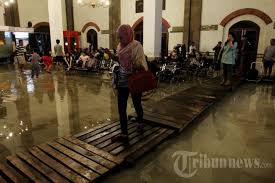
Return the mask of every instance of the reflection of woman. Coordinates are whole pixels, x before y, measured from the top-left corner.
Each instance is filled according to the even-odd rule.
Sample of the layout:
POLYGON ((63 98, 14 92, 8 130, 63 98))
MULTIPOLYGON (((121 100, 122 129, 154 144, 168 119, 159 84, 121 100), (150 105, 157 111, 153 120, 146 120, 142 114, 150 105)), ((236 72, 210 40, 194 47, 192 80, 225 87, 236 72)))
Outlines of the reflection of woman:
MULTIPOLYGON (((128 83, 128 78, 131 74, 137 70, 142 70, 140 69, 148 70, 148 67, 145 58, 142 45, 138 42, 133 40, 133 31, 130 25, 121 25, 118 29, 117 33, 120 44, 118 46, 118 54, 120 66, 119 69, 117 85, 118 95, 118 105, 120 120, 121 130, 121 134, 112 139, 113 141, 117 141, 128 142, 127 116, 127 102, 129 94, 128 83)), ((142 132, 143 128, 142 122, 143 120, 143 110, 141 102, 142 93, 137 94, 131 94, 132 99, 137 115, 138 128, 138 132, 142 132)))

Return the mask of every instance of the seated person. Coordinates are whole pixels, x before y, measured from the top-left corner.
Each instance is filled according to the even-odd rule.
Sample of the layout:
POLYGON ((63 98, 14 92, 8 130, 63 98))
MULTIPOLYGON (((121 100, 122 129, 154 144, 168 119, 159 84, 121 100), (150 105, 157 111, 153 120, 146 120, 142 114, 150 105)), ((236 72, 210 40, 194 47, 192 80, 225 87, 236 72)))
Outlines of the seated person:
POLYGON ((95 57, 91 54, 90 59, 87 64, 87 68, 91 69, 96 68, 96 65, 97 61, 95 57))
POLYGON ((64 60, 65 60, 67 67, 68 72, 72 67, 73 65, 73 58, 71 54, 70 53, 66 53, 65 56, 64 60))
POLYGON ((172 49, 174 50, 170 53, 170 56, 173 62, 174 61, 178 59, 178 54, 176 49, 172 49))
POLYGON ((77 62, 76 63, 78 66, 80 61, 82 64, 82 68, 85 68, 86 64, 90 59, 90 57, 84 52, 83 51, 77 62))

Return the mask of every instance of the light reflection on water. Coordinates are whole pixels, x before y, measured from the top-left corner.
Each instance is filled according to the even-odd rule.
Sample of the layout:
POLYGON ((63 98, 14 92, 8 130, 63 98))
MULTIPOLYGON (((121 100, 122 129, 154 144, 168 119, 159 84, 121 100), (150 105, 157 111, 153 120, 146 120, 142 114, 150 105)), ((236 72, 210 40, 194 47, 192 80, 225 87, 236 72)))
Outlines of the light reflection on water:
MULTIPOLYGON (((118 113, 116 101, 116 93, 111 87, 110 81, 108 77, 104 75, 79 76, 75 75, 72 76, 61 73, 47 74, 43 74, 37 79, 30 78, 30 70, 22 74, 13 72, 0 73, 0 148, 1 152, 0 157, 1 162, 7 154, 13 153, 53 139, 57 137, 73 134, 92 128, 107 121, 111 121, 118 118, 118 113)), ((179 90, 183 89, 191 85, 185 83, 176 85, 162 84, 160 90, 154 94, 148 102, 152 102, 172 94, 179 90)), ((130 113, 133 109, 130 99, 128 109, 130 113)))

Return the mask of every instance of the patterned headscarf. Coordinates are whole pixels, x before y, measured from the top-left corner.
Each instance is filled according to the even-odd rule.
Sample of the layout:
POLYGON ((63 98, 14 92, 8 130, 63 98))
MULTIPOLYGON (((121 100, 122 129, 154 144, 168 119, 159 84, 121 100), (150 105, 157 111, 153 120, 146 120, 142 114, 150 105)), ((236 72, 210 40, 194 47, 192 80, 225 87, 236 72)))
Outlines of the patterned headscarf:
POLYGON ((122 25, 118 28, 117 33, 121 40, 120 43, 121 50, 122 49, 125 47, 134 40, 134 35, 132 27, 129 25, 126 24, 122 25))

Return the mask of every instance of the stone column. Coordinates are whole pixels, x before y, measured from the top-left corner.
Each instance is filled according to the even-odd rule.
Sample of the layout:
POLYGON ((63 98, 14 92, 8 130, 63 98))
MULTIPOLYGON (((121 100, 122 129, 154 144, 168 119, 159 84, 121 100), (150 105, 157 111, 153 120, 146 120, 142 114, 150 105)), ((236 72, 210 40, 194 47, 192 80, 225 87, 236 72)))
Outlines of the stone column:
MULTIPOLYGON (((9 5, 10 6, 4 7, 5 14, 4 12, 4 21, 6 26, 9 26, 20 27, 19 11, 18 8, 18 1, 16 0, 14 0, 14 3, 9 5)), ((22 25, 22 27, 23 27, 28 25, 22 25)))
POLYGON ((64 45, 63 31, 63 27, 62 4, 62 0, 48 0, 48 7, 49 17, 50 31, 51 41, 52 51, 54 51, 54 45, 56 45, 56 39, 59 39, 62 46, 64 45))
POLYGON ((160 57, 161 51, 161 47, 162 27, 162 7, 163 1, 159 0, 145 0, 144 3, 144 25, 143 32, 144 36, 143 41, 144 51, 150 60, 151 59, 158 57, 160 57))
POLYGON ((190 42, 195 42, 197 48, 199 48, 200 40, 201 23, 202 7, 202 0, 185 0, 185 4, 184 21, 184 32, 183 39, 184 44, 189 45, 190 42))
POLYGON ((66 6, 66 14, 67 26, 67 30, 72 31, 74 31, 74 19, 73 4, 73 0, 65 0, 66 6))
POLYGON ((110 49, 116 49, 118 44, 118 41, 116 36, 116 32, 117 28, 121 25, 121 0, 112 0, 111 3, 111 5, 109 9, 109 45, 110 49))

